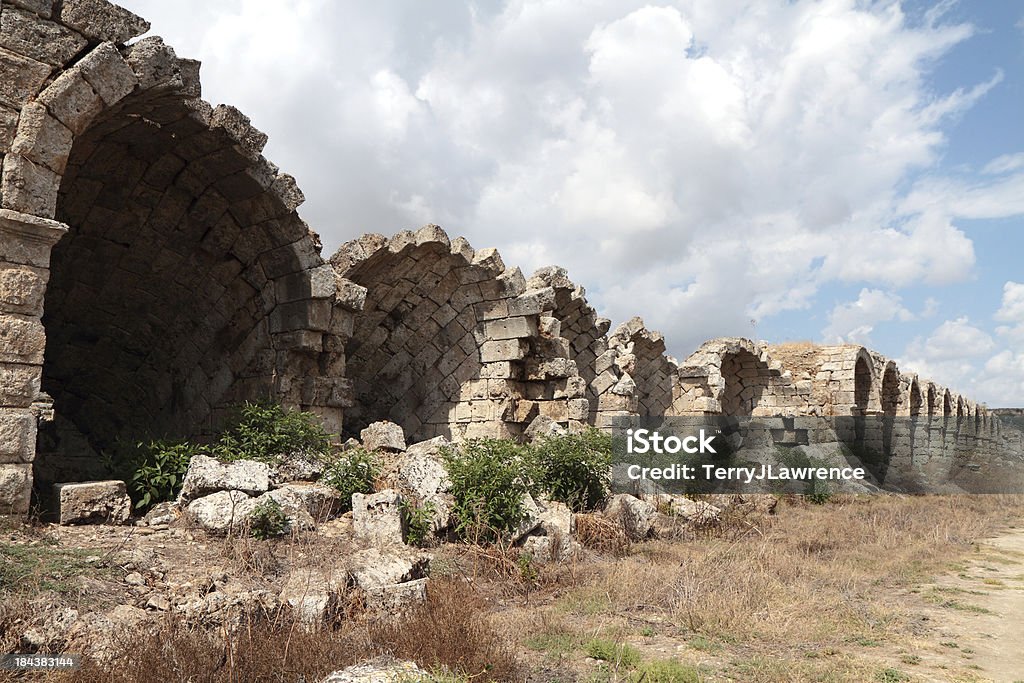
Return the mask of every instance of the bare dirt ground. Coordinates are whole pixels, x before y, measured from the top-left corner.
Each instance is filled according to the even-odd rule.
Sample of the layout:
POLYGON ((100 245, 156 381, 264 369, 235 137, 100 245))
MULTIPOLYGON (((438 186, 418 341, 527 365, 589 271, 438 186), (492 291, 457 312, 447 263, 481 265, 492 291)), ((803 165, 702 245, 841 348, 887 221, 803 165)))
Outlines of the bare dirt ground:
POLYGON ((920 657, 920 669, 926 680, 947 681, 990 681, 1011 683, 1024 681, 1024 528, 1017 527, 978 544, 976 552, 957 563, 953 570, 914 591, 924 603, 921 607, 921 623, 928 626, 925 636, 913 643, 913 652, 903 657, 908 660, 920 657))

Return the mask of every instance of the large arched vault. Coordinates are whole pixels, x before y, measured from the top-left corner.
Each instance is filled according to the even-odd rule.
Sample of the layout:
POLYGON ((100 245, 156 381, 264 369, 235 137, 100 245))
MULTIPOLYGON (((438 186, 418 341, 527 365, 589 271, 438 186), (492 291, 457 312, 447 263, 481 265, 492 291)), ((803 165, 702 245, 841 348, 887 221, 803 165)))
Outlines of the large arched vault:
POLYGON ((295 212, 303 197, 292 179, 260 155, 267 138, 233 107, 212 107, 200 98, 199 63, 180 58, 157 37, 124 44, 149 28, 147 22, 102 0, 66 0, 60 3, 3 0, 0 18, 0 151, 3 161, 0 263, 0 337, 0 511, 25 512, 33 473, 44 481, 85 476, 96 467, 95 453, 112 447, 118 440, 151 436, 197 437, 210 430, 224 405, 241 400, 267 398, 320 413, 334 429, 340 426, 346 384, 332 372, 327 349, 341 345, 332 326, 338 283, 333 271, 320 257, 318 239, 295 212), (36 423, 41 416, 43 432, 36 458, 36 423))

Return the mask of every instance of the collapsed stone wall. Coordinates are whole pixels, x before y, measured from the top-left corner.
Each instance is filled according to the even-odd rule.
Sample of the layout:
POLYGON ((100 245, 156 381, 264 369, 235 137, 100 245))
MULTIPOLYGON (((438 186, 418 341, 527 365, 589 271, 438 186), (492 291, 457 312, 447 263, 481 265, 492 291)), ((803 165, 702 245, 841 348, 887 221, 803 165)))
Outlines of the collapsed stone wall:
MULTIPOLYGON (((295 212, 304 199, 294 180, 261 155, 266 138, 238 109, 201 100, 198 62, 181 58, 156 36, 130 42, 150 28, 144 20, 104 0, 0 0, 0 494, 0 512, 26 512, 34 476, 41 483, 89 478, 99 465, 99 454, 123 440, 162 436, 201 438, 213 429, 225 407, 243 400, 270 399, 320 415, 329 431, 348 436, 383 418, 399 423, 409 439, 531 436, 532 432, 610 425, 616 418, 692 415, 926 416, 926 448, 965 451, 982 439, 1001 439, 999 422, 985 407, 898 368, 889 360, 858 345, 764 344, 741 338, 711 339, 681 363, 667 355, 664 337, 635 317, 612 331, 563 268, 543 268, 527 278, 492 249, 478 249, 432 225, 391 236, 368 234, 345 244, 326 262, 318 238, 295 212)), ((863 437, 883 445, 906 437, 884 430, 863 437)))
POLYGON ((355 317, 348 343, 334 354, 354 388, 354 400, 345 417, 345 433, 356 434, 372 422, 385 419, 401 424, 408 437, 419 441, 437 436, 459 439, 478 437, 517 437, 538 415, 559 423, 585 423, 589 416, 585 388, 557 319, 551 316, 557 298, 551 286, 530 286, 518 268, 506 268, 496 249, 474 250, 464 238, 450 239, 440 227, 429 225, 415 232, 405 231, 390 238, 368 234, 342 246, 330 259, 338 275, 362 289, 364 302, 355 317))

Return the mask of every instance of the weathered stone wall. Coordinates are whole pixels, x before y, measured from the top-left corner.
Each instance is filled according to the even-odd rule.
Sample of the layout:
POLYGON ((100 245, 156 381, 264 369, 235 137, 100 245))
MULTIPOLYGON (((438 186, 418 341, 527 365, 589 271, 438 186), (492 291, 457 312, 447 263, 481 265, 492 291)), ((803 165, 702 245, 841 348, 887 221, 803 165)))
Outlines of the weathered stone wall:
POLYGON ((552 316, 556 298, 554 288, 537 283, 528 284, 518 268, 507 268, 495 249, 475 250, 463 239, 450 240, 443 230, 433 225, 389 237, 366 235, 341 247, 330 259, 338 275, 360 288, 366 301, 354 318, 348 344, 333 355, 334 362, 345 369, 345 376, 353 382, 355 399, 345 418, 345 431, 354 434, 372 422, 386 418, 401 425, 409 438, 419 440, 441 435, 454 439, 519 436, 538 415, 563 424, 584 423, 589 416, 584 384, 570 355, 570 344, 561 335, 560 322, 552 316))
POLYGON ((44 482, 95 477, 99 452, 121 440, 163 435, 199 438, 214 428, 224 406, 263 397, 319 414, 330 431, 349 436, 381 418, 399 423, 409 439, 528 436, 537 430, 606 426, 619 417, 693 415, 922 417, 910 434, 885 426, 856 435, 870 446, 907 442, 917 454, 969 453, 978 444, 1003 439, 999 421, 981 405, 897 368, 894 362, 858 345, 766 344, 738 338, 710 340, 682 363, 666 355, 665 339, 635 317, 612 331, 561 267, 542 268, 528 280, 492 249, 477 250, 433 225, 387 237, 371 233, 345 244, 325 263, 318 238, 295 213, 303 198, 293 179, 261 156, 266 139, 239 110, 202 101, 198 62, 180 58, 157 37, 129 42, 149 29, 147 22, 104 0, 0 0, 0 491, 0 512, 26 512, 33 475, 44 482))
MULTIPOLYGON (((95 461, 94 451, 110 447, 117 439, 166 434, 196 437, 209 429, 223 405, 245 398, 267 397, 320 413, 331 427, 340 427, 346 397, 344 378, 323 370, 331 348, 341 345, 328 330, 337 295, 333 270, 319 257, 319 242, 294 211, 303 199, 293 180, 260 155, 266 138, 235 108, 209 105, 200 98, 199 63, 179 57, 157 37, 125 44, 150 28, 144 20, 103 0, 4 0, 0 5, 0 157, 2 161, 0 273, 3 399, 0 481, 27 482, 35 454, 35 422, 27 417, 32 403, 41 416, 57 415, 42 425, 44 450, 35 470, 54 477, 80 466, 47 456, 74 451, 95 461)), ((0 510, 25 512, 26 496, 0 494, 0 510)))

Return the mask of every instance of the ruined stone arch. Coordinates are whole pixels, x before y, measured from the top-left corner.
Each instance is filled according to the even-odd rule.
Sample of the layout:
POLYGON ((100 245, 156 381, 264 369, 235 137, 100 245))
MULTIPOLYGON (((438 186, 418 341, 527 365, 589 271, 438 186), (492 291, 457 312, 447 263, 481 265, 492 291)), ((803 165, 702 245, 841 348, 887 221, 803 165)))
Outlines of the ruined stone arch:
POLYGON ((883 415, 887 417, 895 417, 899 408, 900 398, 900 377, 896 364, 892 361, 888 361, 883 364, 880 392, 880 410, 883 415))
POLYGON ((779 364, 773 364, 766 351, 750 340, 741 338, 723 338, 708 341, 683 362, 683 366, 707 365, 709 369, 708 384, 719 413, 731 417, 775 414, 774 388, 785 383, 779 364))
POLYGON ((922 393, 917 375, 911 375, 909 382, 909 386, 907 394, 906 408, 908 416, 915 417, 920 416, 922 408, 925 398, 922 393))
POLYGON ((530 289, 518 268, 506 268, 495 249, 474 250, 462 237, 451 241, 441 228, 430 224, 415 232, 404 231, 390 238, 369 234, 342 246, 330 259, 338 275, 364 291, 365 302, 354 316, 353 328, 344 350, 346 380, 351 381, 355 400, 345 417, 345 433, 356 435, 371 422, 388 419, 401 425, 409 438, 420 439, 443 436, 457 440, 480 436, 516 436, 540 414, 559 422, 586 420, 589 412, 582 381, 557 330, 540 322, 553 307, 552 289, 530 289))
POLYGON ((938 396, 934 382, 928 382, 927 387, 926 396, 927 414, 930 420, 938 411, 938 403, 937 405, 938 396))
POLYGON ((943 389, 941 393, 942 399, 942 414, 943 420, 948 422, 949 418, 952 416, 953 410, 953 402, 951 393, 949 389, 943 389))
POLYGON ((853 414, 861 416, 867 414, 872 402, 872 397, 874 385, 874 365, 872 359, 865 349, 859 348, 854 361, 853 386, 853 414))
MULTIPOLYGON (((0 137, 3 159, 2 216, 4 272, 17 272, 33 289, 31 306, 4 306, 4 329, 24 329, 19 346, 0 360, 20 365, 29 379, 31 397, 3 409, 3 419, 24 418, 33 402, 36 414, 47 414, 50 396, 56 417, 43 428, 36 471, 42 481, 87 476, 96 464, 91 456, 120 440, 154 436, 197 437, 210 430, 223 406, 242 399, 271 399, 321 413, 330 429, 339 424, 342 399, 332 377, 320 372, 335 293, 334 276, 319 256, 319 241, 294 211, 303 200, 294 180, 260 155, 267 138, 233 107, 212 107, 200 98, 199 62, 181 59, 157 37, 124 44, 150 27, 141 18, 108 3, 71 0, 35 11, 3 3, 5 68, 2 104, 3 123, 17 122, 0 137)), ((26 478, 36 450, 33 429, 21 445, 26 478)))
POLYGON ((591 413, 589 420, 593 424, 599 407, 600 397, 621 380, 621 371, 613 367, 617 353, 609 349, 607 334, 611 324, 610 319, 599 316, 587 300, 585 289, 571 281, 565 268, 549 266, 537 269, 527 282, 528 288, 537 290, 549 288, 554 292, 553 305, 548 313, 557 326, 558 336, 566 340, 568 357, 575 362, 580 376, 586 384, 586 398, 590 401, 591 413))
POLYGON ((674 393, 678 380, 678 367, 675 360, 666 355, 665 337, 659 332, 647 329, 642 319, 636 317, 619 326, 609 338, 608 343, 611 350, 617 354, 615 361, 631 379, 635 386, 638 414, 643 417, 661 417, 672 413, 674 393))

